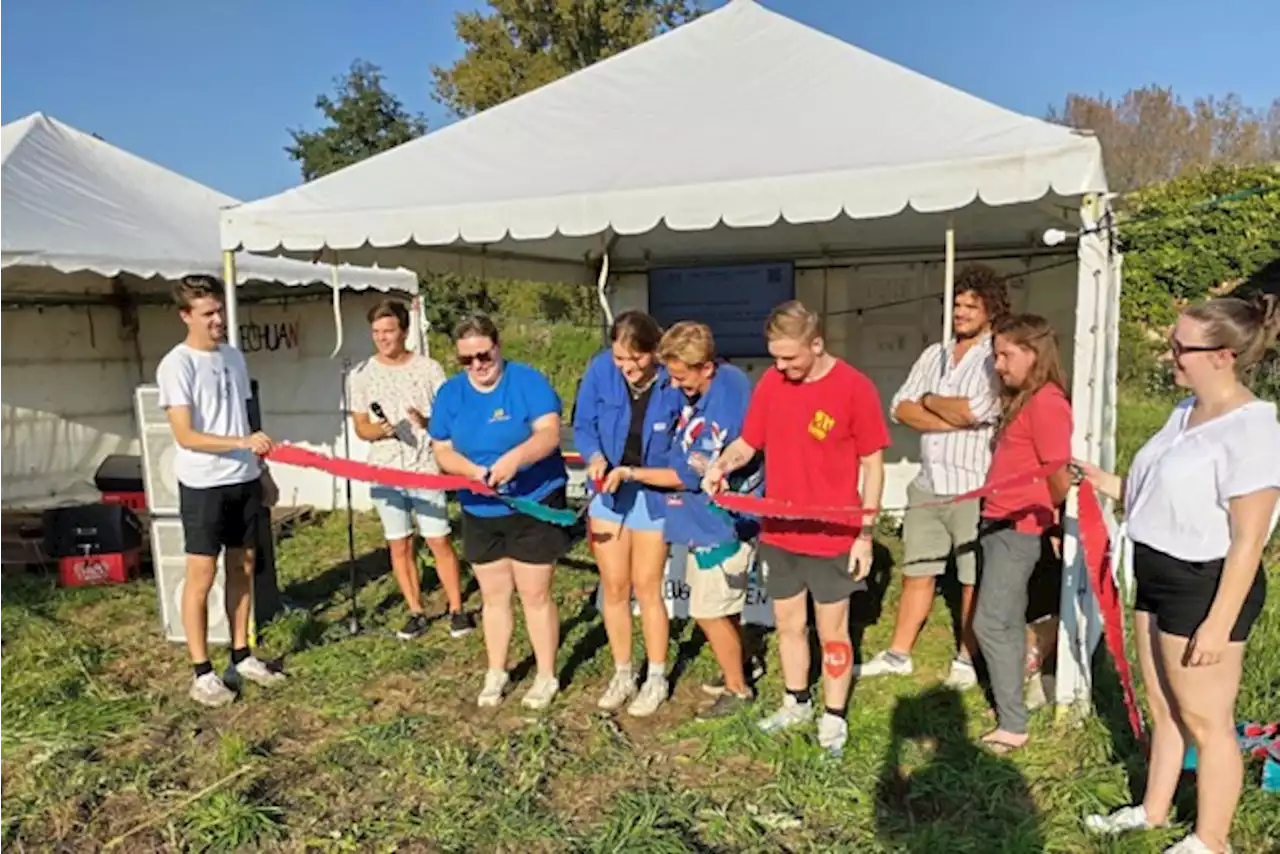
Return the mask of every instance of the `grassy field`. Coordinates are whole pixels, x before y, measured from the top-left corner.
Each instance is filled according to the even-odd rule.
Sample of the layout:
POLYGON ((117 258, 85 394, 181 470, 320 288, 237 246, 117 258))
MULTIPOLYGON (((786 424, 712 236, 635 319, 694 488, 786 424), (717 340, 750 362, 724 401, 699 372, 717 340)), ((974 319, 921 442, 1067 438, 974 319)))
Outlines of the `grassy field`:
MULTIPOLYGON (((528 714, 513 697, 499 710, 482 712, 473 705, 485 659, 480 634, 454 641, 438 622, 423 640, 403 644, 391 634, 404 617, 373 517, 359 520, 364 633, 348 636, 344 520, 336 515, 280 544, 279 570, 284 591, 309 609, 279 618, 264 632, 265 651, 284 659, 292 681, 275 693, 250 686, 241 701, 215 712, 196 707, 184 697, 190 676, 183 651, 159 639, 154 588, 148 580, 122 587, 63 591, 39 577, 6 578, 3 599, 3 844, 5 851, 304 851, 735 852, 739 851, 1156 852, 1184 829, 1098 843, 1081 833, 1082 815, 1126 803, 1141 780, 1142 757, 1127 730, 1110 666, 1098 659, 1098 715, 1077 726, 1056 723, 1047 709, 1034 715, 1032 746, 1010 758, 994 757, 974 745, 990 724, 981 692, 960 695, 938 687, 950 655, 950 622, 941 598, 920 647, 916 675, 856 685, 850 712, 851 743, 838 763, 819 751, 809 733, 779 739, 758 735, 749 716, 708 725, 692 722, 693 711, 706 700, 697 685, 716 670, 710 653, 690 624, 673 630, 674 700, 645 722, 599 714, 593 705, 611 666, 599 618, 591 606, 596 574, 580 549, 559 569, 555 583, 564 632, 559 664, 566 689, 547 714, 528 714)), ((1280 711, 1280 600, 1274 594, 1254 634, 1240 706, 1241 719, 1275 718, 1280 711)), ((1258 791, 1259 765, 1253 762, 1233 833, 1237 852, 1280 851, 1280 799, 1258 791)), ((886 533, 879 575, 887 589, 858 603, 866 650, 878 650, 887 642, 898 585, 887 582, 897 540, 886 533)), ((780 699, 775 643, 771 637, 756 717, 780 699)), ((531 678, 528 644, 517 642, 516 678, 531 678)), ((1126 427, 1143 422, 1164 417, 1155 408, 1126 418, 1126 427)), ((1184 822, 1194 801, 1188 785, 1177 816, 1184 822)), ((436 590, 428 607, 437 614, 445 604, 436 590)), ((1280 585, 1274 550, 1268 574, 1280 585)), ((473 585, 467 606, 480 606, 473 585)))

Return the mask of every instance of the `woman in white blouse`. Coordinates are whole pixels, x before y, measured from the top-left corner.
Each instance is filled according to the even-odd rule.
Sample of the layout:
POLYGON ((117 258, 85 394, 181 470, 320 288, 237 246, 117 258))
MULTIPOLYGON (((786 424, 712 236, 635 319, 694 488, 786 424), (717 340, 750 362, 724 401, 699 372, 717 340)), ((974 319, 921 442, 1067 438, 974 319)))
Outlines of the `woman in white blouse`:
POLYGON ((1224 852, 1244 773, 1233 720, 1246 639, 1263 606, 1266 592, 1260 557, 1277 520, 1280 491, 1280 425, 1275 404, 1256 399, 1240 377, 1261 359, 1280 328, 1280 303, 1271 296, 1251 302, 1225 297, 1183 310, 1170 339, 1176 382, 1193 394, 1176 407, 1165 426, 1137 453, 1126 480, 1077 460, 1096 490, 1114 499, 1124 497, 1129 538, 1134 542, 1136 632, 1139 659, 1152 719, 1150 767, 1143 803, 1085 821, 1091 830, 1107 834, 1166 825, 1189 737, 1198 749, 1196 830, 1166 851, 1181 854, 1224 852))

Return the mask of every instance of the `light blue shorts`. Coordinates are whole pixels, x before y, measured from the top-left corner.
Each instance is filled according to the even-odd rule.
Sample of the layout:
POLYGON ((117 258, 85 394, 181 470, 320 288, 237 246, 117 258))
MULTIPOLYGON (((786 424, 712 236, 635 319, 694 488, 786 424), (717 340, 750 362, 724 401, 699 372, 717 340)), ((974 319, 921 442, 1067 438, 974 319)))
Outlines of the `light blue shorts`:
POLYGON ((423 538, 447 537, 451 531, 448 515, 446 493, 439 490, 406 490, 380 485, 371 485, 370 495, 381 521, 387 541, 403 539, 414 534, 414 523, 416 518, 417 528, 423 538))
POLYGON ((650 514, 646 494, 649 490, 634 482, 624 482, 613 496, 614 509, 610 509, 604 505, 604 496, 596 495, 591 501, 588 512, 590 518, 613 523, 637 531, 649 531, 660 532, 664 529, 662 518, 654 519, 650 514))

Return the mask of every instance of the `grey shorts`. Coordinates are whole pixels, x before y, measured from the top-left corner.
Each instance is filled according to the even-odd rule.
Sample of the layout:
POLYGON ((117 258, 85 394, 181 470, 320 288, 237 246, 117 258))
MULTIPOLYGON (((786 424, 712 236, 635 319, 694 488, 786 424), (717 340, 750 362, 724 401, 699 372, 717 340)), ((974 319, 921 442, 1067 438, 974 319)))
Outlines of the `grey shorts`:
POLYGON ((765 578, 766 593, 775 601, 790 598, 808 591, 816 603, 829 604, 847 600, 855 593, 867 589, 866 580, 854 581, 848 569, 849 559, 847 554, 835 557, 821 557, 797 554, 763 543, 759 549, 759 562, 765 578))
MULTIPOLYGON (((903 532, 903 574, 909 577, 939 576, 944 574, 950 558, 954 557, 960 584, 972 586, 977 583, 979 558, 978 535, 981 502, 975 499, 961 503, 907 510, 904 515, 903 532)), ((920 489, 913 483, 907 487, 908 505, 914 505, 935 501, 945 497, 920 489)))

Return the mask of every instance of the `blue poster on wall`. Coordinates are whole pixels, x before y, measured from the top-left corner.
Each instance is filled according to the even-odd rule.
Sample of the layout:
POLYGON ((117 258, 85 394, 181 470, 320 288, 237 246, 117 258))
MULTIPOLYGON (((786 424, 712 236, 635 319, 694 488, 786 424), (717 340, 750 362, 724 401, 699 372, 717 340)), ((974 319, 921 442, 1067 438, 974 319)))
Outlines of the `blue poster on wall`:
POLYGON ((732 358, 766 357, 768 353, 763 331, 768 315, 776 305, 795 298, 794 267, 790 262, 709 267, 666 268, 651 270, 648 275, 649 311, 665 328, 680 320, 692 320, 705 323, 713 330, 719 355, 732 358))

